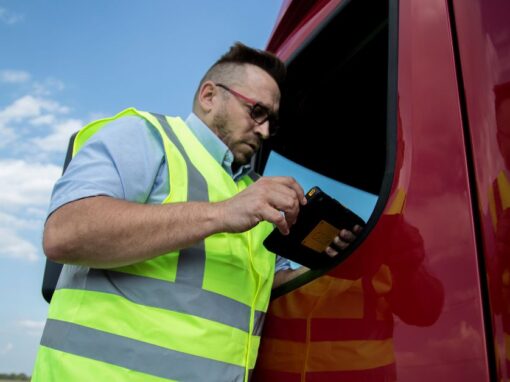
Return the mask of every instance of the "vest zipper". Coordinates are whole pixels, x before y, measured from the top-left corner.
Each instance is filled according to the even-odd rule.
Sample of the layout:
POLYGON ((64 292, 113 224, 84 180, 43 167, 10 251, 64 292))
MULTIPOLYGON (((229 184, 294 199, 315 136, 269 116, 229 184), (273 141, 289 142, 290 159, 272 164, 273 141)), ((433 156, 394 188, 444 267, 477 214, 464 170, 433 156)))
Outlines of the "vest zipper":
MULTIPOLYGON (((248 340, 246 352, 245 365, 245 376, 244 381, 248 382, 249 378, 249 363, 250 359, 253 333, 255 312, 255 305, 259 295, 261 287, 261 278, 259 274, 256 270, 254 265, 253 254, 253 250, 252 235, 248 231, 247 235, 248 239, 248 252, 249 257, 250 265, 257 279, 256 282, 256 290, 254 298, 251 305, 250 316, 250 322, 249 327, 248 340)), ((239 192, 239 185, 236 183, 239 192)))

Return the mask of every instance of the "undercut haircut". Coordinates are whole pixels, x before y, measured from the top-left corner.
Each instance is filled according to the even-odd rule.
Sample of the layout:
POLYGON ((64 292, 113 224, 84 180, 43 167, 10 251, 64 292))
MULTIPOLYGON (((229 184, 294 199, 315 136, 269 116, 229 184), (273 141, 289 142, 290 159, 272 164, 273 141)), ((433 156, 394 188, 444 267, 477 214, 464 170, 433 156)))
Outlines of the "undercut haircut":
POLYGON ((286 69, 285 65, 277 56, 270 52, 249 47, 237 41, 233 46, 212 65, 201 80, 194 97, 194 109, 196 104, 199 90, 203 83, 210 80, 216 83, 229 83, 243 78, 245 71, 245 65, 248 64, 256 66, 260 68, 270 75, 275 81, 281 90, 286 74, 286 69))

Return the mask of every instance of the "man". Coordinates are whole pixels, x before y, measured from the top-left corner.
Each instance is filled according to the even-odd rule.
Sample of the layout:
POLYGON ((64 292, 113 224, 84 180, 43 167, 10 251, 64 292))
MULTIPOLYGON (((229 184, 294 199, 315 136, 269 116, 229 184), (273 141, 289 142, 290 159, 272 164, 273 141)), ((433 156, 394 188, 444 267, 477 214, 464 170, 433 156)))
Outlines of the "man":
MULTIPOLYGON (((281 258, 274 281, 275 257, 263 247, 262 242, 274 225, 285 235, 295 222, 301 205, 307 203, 302 189, 291 177, 261 178, 254 183, 250 160, 265 139, 274 131, 285 67, 275 56, 237 43, 208 70, 196 93, 192 113, 185 122, 180 119, 128 109, 113 118, 97 121, 83 128, 75 139, 74 157, 64 175, 56 184, 44 233, 44 250, 49 259, 65 264, 53 297, 33 376, 34 381, 160 381, 164 380, 217 381, 246 381, 255 364, 263 319, 272 285, 278 285, 304 270, 292 271, 281 258)), ((333 243, 340 248, 346 247, 355 235, 343 230, 333 243)), ((327 248, 328 254, 335 256, 335 248, 327 248)))

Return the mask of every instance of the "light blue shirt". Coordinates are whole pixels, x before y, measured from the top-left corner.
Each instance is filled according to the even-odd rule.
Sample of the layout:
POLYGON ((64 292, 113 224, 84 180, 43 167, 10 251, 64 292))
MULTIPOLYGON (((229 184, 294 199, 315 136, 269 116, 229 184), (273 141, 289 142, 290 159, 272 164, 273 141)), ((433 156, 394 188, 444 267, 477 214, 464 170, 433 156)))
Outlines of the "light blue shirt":
MULTIPOLYGON (((144 119, 134 116, 128 116, 113 121, 107 124, 89 139, 71 161, 63 176, 56 182, 52 195, 48 215, 64 204, 87 197, 103 195, 138 203, 161 204, 169 193, 168 169, 161 138, 154 128, 149 127, 144 119)), ((236 180, 252 169, 250 164, 242 166, 234 173, 232 172, 233 154, 228 148, 195 114, 191 113, 185 122, 218 163, 236 180)), ((277 256, 276 271, 290 268, 289 261, 277 256)))

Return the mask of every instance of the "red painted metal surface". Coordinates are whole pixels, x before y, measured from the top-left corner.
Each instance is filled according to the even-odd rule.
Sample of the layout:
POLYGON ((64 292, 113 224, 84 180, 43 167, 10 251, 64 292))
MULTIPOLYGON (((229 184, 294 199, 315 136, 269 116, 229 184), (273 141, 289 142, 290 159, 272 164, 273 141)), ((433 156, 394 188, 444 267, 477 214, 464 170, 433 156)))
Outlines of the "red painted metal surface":
POLYGON ((454 5, 461 63, 466 98, 467 118, 472 142, 480 220, 483 236, 483 249, 489 279, 492 321, 499 379, 506 380, 510 377, 510 343, 509 339, 510 327, 510 84, 510 1, 480 0, 471 3, 467 8, 463 1, 454 1, 454 5))
POLYGON ((310 34, 320 27, 325 20, 342 2, 342 0, 323 0, 315 2, 315 6, 309 7, 300 6, 300 1, 292 1, 291 4, 284 4, 285 10, 280 17, 281 22, 275 29, 268 44, 268 50, 277 52, 279 57, 285 61, 289 59, 292 53, 301 47, 303 43, 310 34))
MULTIPOLYGON (((324 19, 342 0, 333 0, 299 1, 285 0, 281 8, 280 13, 266 49, 270 51, 278 50, 281 57, 285 56, 283 47, 287 41, 300 41, 300 38, 293 37, 294 32, 305 36, 316 28, 324 19)), ((289 46, 288 50, 294 50, 296 47, 289 46)))
MULTIPOLYGON (((276 341, 262 341, 257 380, 321 381, 334 380, 353 381, 374 380, 431 381, 489 381, 489 368, 496 363, 487 349, 492 345, 492 333, 487 333, 484 318, 484 266, 478 261, 485 256, 491 287, 492 308, 500 377, 509 371, 505 347, 509 349, 510 317, 510 205, 510 189, 501 177, 510 173, 510 3, 502 0, 453 1, 462 67, 462 74, 456 66, 452 17, 446 0, 400 0, 398 14, 398 107, 397 160, 391 194, 384 212, 366 240, 347 261, 321 278, 273 301, 264 334, 276 341), (393 326, 391 342, 385 342, 386 358, 369 360, 375 372, 363 375, 363 362, 348 367, 342 359, 323 360, 324 373, 299 374, 314 364, 314 347, 302 345, 329 340, 330 351, 334 352, 340 341, 348 341, 363 354, 361 338, 377 341, 388 336, 374 330, 379 323, 388 333, 387 322, 393 326), (391 288, 384 309, 392 314, 381 318, 380 300, 363 298, 360 307, 347 305, 354 299, 329 296, 327 305, 310 307, 318 312, 314 317, 284 317, 285 312, 298 311, 314 296, 340 289, 348 281, 359 280, 359 290, 391 288), (290 348, 303 349, 301 368, 289 361, 287 370, 276 370, 271 374, 272 361, 267 359, 279 341, 290 348), (462 121, 463 88, 467 100, 468 121, 462 121), (385 267, 391 271, 392 281, 384 284, 381 271, 385 267), (479 220, 483 235, 483 246, 476 246, 482 240, 476 228, 479 220), (466 132, 473 143, 473 148, 467 146, 466 132), (376 318, 365 319, 370 309, 376 318), (470 193, 476 181, 476 196, 470 193)), ((280 26, 275 28, 269 47, 285 60, 291 57, 342 1, 326 1, 302 14, 289 14, 295 2, 285 3, 280 26)), ((381 342, 371 342, 372 349, 381 342)))
POLYGON ((397 323, 394 336, 398 376, 402 379, 415 381, 446 380, 483 381, 489 379, 482 308, 481 291, 466 152, 449 15, 446 0, 419 1, 419 0, 400 1, 399 18, 399 117, 402 122, 404 158, 400 172, 406 175, 407 197, 404 215, 410 223, 418 229, 424 241, 425 257, 431 273, 439 279, 444 289, 444 306, 438 319, 431 327, 423 328, 397 323))

